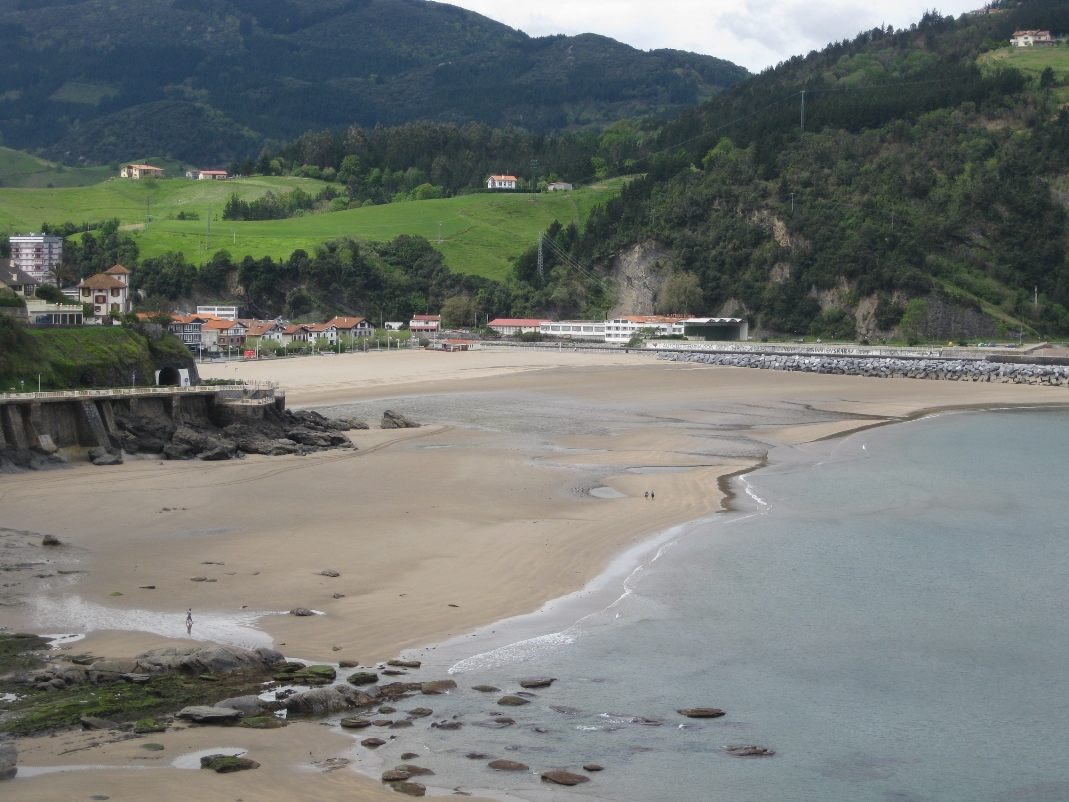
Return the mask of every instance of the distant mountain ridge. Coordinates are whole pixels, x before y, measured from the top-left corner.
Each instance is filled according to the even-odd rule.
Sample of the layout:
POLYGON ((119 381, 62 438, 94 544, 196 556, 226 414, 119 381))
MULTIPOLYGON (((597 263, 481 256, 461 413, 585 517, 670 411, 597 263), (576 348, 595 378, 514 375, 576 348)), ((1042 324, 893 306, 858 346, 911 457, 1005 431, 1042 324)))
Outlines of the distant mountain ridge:
POLYGON ((672 116, 748 76, 746 69, 717 58, 674 50, 643 51, 594 34, 534 38, 483 16, 450 5, 419 0, 117 0, 0 0, 0 133, 6 146, 34 150, 66 163, 97 164, 131 157, 130 145, 190 161, 222 163, 257 151, 265 139, 291 139, 310 129, 401 124, 418 120, 462 123, 474 120, 500 128, 510 124, 537 132, 575 131, 605 125, 625 117, 672 116))

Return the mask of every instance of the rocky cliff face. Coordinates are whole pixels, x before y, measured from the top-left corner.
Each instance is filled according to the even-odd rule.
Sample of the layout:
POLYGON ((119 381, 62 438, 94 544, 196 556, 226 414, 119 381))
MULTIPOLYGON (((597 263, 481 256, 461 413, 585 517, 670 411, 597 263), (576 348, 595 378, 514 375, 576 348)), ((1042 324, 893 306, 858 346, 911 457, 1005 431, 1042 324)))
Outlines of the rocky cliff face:
POLYGON ((646 315, 654 313, 655 297, 658 290, 668 275, 672 257, 669 251, 655 242, 643 242, 634 245, 619 255, 614 262, 610 275, 619 288, 618 303, 609 314, 609 318, 621 315, 646 315))

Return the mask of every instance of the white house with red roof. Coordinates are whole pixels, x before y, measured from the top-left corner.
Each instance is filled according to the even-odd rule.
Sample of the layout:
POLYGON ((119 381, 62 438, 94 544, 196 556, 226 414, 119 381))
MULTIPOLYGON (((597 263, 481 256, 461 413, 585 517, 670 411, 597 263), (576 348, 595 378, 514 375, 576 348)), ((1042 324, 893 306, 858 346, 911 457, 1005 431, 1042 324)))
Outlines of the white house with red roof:
POLYGON ((94 317, 105 317, 112 313, 123 314, 131 311, 132 305, 129 299, 129 278, 131 271, 120 265, 116 265, 108 270, 90 277, 77 285, 81 302, 92 306, 94 317))
POLYGON ((1054 46, 1056 43, 1049 30, 1019 30, 1014 32, 1010 40, 1011 45, 1016 47, 1041 46, 1054 46))
POLYGON ((338 336, 353 340, 359 337, 370 336, 374 335, 375 331, 374 327, 366 318, 360 317, 341 317, 335 316, 329 323, 336 325, 338 332, 338 336))
POLYGON ((438 333, 441 329, 441 315, 436 315, 418 314, 412 316, 409 325, 410 330, 414 333, 438 333))
POLYGON ((498 332, 503 336, 511 336, 522 333, 539 332, 542 324, 552 322, 548 319, 526 319, 498 318, 491 321, 487 324, 488 328, 492 329, 498 332))
POLYGON ((516 189, 518 185, 518 180, 515 176, 506 174, 500 175, 491 175, 487 180, 487 189, 516 189))

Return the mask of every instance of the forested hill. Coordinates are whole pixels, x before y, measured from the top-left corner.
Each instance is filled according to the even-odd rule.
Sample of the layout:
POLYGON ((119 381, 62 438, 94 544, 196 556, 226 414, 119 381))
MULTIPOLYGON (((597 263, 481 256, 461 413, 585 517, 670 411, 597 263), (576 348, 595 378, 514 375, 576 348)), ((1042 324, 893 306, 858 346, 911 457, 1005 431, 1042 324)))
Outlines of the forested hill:
POLYGON ((0 143, 18 149, 44 149, 44 155, 69 163, 105 163, 151 152, 201 164, 220 164, 258 153, 265 139, 290 139, 310 129, 401 124, 421 120, 520 127, 534 132, 576 130, 641 116, 671 116, 747 76, 745 69, 713 57, 671 50, 644 52, 599 35, 533 38, 480 15, 450 5, 418 0, 0 0, 0 143))
POLYGON ((676 118, 664 127, 643 164, 649 171, 591 219, 572 252, 580 262, 608 265, 619 252, 638 243, 653 243, 671 252, 672 289, 662 304, 663 310, 746 314, 761 332, 768 334, 929 338, 1006 336, 1022 330, 1052 335, 1069 333, 1069 227, 1064 206, 1069 193, 1069 49, 1065 45, 1012 52, 1005 41, 1018 28, 1049 28, 1056 36, 1069 34, 1069 3, 1052 0, 1021 0, 994 14, 944 18, 934 11, 907 30, 876 29, 777 66, 676 118), (801 129, 801 91, 805 90, 805 133, 801 129))

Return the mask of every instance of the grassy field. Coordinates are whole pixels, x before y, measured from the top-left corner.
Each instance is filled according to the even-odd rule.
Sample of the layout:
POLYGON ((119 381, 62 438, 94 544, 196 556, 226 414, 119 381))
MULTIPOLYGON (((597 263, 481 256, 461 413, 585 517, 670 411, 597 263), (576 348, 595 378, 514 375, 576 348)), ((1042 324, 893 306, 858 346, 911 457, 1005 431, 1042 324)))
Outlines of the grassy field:
POLYGON ((1065 81, 1069 76, 1069 47, 1061 46, 1049 47, 1043 46, 1021 48, 1011 47, 1003 48, 985 53, 977 60, 981 67, 995 68, 1002 67, 1012 67, 1031 77, 1038 77, 1048 65, 1052 68, 1059 82, 1065 81))
MULTIPOLYGON (((43 189, 87 187, 104 182, 118 175, 118 165, 87 168, 72 168, 52 163, 21 151, 0 147, 0 188, 39 188, 43 189)), ((180 162, 159 157, 147 157, 132 161, 145 162, 164 168, 169 176, 182 177, 187 167, 180 162)))
POLYGON ((225 182, 193 181, 174 179, 159 181, 128 181, 118 179, 90 186, 60 189, 0 188, 0 232, 38 231, 42 221, 53 223, 119 218, 146 257, 180 250, 189 261, 200 264, 218 249, 225 248, 238 260, 246 255, 285 257, 300 247, 311 252, 317 244, 345 235, 367 240, 387 240, 403 234, 422 235, 436 244, 452 270, 495 278, 507 276, 514 258, 523 252, 552 221, 583 223, 592 208, 617 193, 622 182, 618 179, 601 186, 535 196, 515 194, 477 194, 448 199, 399 203, 265 222, 234 222, 221 220, 222 207, 233 192, 249 199, 298 187, 315 194, 324 186, 323 182, 298 178, 256 177, 225 182), (199 221, 174 220, 179 211, 196 211, 199 221), (212 207, 212 248, 207 248, 208 206, 212 207))

